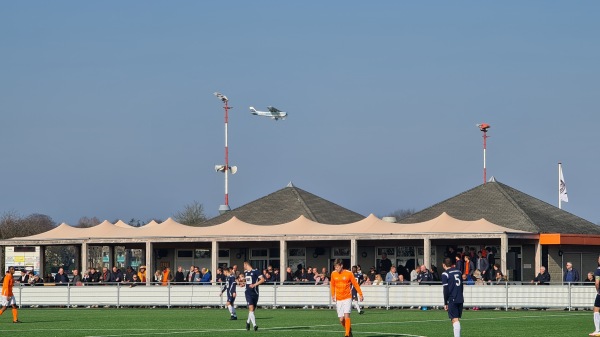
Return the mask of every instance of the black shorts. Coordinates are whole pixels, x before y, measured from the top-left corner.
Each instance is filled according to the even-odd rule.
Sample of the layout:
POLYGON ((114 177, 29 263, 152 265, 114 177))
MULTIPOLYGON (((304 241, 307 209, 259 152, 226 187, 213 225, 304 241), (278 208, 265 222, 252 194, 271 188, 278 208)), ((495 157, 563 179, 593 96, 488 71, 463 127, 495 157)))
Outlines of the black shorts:
POLYGON ((227 299, 227 303, 228 301, 232 306, 234 303, 235 299, 236 298, 231 295, 228 295, 227 299))
POLYGON ((358 300, 358 295, 356 289, 353 288, 351 292, 352 292, 352 300, 358 300))
POLYGON ((448 305, 448 316, 450 319, 461 318, 463 309, 463 303, 458 303, 450 302, 448 305))
POLYGON ((600 307, 600 294, 597 294, 595 299, 594 306, 595 307, 600 307))
POLYGON ((252 305, 252 306, 256 307, 258 302, 259 296, 258 294, 252 293, 245 293, 245 295, 248 306, 252 305))

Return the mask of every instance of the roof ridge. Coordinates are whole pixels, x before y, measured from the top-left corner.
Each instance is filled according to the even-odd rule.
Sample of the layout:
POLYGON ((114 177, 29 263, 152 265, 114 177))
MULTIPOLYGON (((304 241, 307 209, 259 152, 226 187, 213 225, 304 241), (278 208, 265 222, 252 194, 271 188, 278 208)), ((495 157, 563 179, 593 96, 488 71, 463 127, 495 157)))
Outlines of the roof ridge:
POLYGON ((412 214, 409 214, 402 218, 396 221, 400 221, 407 218, 412 217, 421 213, 427 210, 445 202, 451 199, 453 199, 460 196, 472 191, 473 190, 478 188, 482 185, 478 185, 468 190, 462 192, 456 195, 445 199, 436 203, 421 210, 412 214))
POLYGON ((294 194, 296 196, 302 207, 305 211, 309 217, 309 219, 313 221, 318 222, 315 216, 306 203, 300 194, 298 190, 302 190, 294 186, 286 187, 286 188, 290 188, 294 194))
POLYGON ((497 182, 495 183, 499 186, 497 188, 506 199, 526 218, 530 225, 532 225, 539 232, 541 232, 541 228, 537 225, 533 221, 530 217, 512 197, 504 190, 504 186, 508 187, 510 186, 497 182))

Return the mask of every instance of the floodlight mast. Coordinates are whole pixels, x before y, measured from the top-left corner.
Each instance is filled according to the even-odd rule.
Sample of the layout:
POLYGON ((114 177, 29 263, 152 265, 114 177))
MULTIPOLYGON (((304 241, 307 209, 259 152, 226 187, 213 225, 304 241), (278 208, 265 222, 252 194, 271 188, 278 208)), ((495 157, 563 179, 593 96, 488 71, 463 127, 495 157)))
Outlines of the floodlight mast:
POLYGON ((228 98, 224 95, 218 92, 215 92, 214 95, 221 100, 224 104, 224 113, 225 135, 225 164, 215 166, 215 170, 218 172, 223 172, 225 175, 225 204, 220 206, 219 209, 220 212, 225 212, 230 210, 229 204, 228 191, 228 174, 231 169, 232 175, 237 171, 237 167, 230 167, 228 157, 228 110, 232 108, 228 104, 228 98))
POLYGON ((488 137, 487 134, 488 129, 492 126, 486 123, 482 123, 480 124, 476 124, 477 128, 478 126, 481 132, 482 130, 483 136, 483 181, 484 185, 487 181, 486 173, 486 141, 488 137))

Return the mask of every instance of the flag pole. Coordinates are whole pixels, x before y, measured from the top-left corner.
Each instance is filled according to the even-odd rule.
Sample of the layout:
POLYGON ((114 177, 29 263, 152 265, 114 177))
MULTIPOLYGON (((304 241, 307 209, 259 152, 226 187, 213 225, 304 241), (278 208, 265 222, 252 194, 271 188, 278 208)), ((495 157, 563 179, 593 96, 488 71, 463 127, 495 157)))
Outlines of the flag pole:
POLYGON ((558 165, 558 203, 559 209, 562 209, 561 190, 561 183, 560 179, 561 167, 561 162, 559 162, 558 165))

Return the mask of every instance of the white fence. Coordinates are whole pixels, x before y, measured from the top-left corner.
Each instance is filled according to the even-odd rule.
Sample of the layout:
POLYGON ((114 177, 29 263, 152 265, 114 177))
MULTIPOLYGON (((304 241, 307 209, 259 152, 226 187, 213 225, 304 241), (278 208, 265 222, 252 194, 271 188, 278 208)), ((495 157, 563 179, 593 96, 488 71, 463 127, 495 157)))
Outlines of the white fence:
MULTIPOLYGON (((166 307, 195 306, 223 306, 227 298, 219 296, 222 288, 217 285, 198 285, 140 286, 132 287, 117 285, 97 286, 14 286, 14 293, 19 306, 64 306, 68 307, 79 306, 162 306, 166 307)), ((592 308, 596 293, 594 285, 547 285, 543 286, 507 284, 502 285, 468 286, 464 287, 465 306, 472 307, 509 309, 514 308, 592 308)), ((363 286, 364 306, 385 308, 419 306, 443 306, 442 285, 383 285, 381 286, 363 286)), ((259 305, 273 307, 328 307, 332 305, 328 286, 318 285, 261 285, 259 305)), ((245 305, 244 289, 239 289, 236 305, 245 305)))

